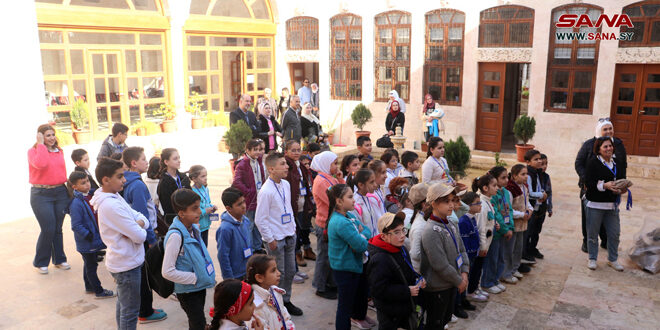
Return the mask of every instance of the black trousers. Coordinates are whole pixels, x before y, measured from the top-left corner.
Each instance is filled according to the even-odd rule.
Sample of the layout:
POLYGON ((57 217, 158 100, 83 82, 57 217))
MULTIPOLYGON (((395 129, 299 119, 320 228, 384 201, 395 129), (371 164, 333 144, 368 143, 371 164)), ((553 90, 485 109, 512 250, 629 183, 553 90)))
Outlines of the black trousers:
POLYGON ((480 281, 481 277, 483 264, 485 257, 475 256, 474 260, 470 260, 470 268, 468 278, 468 284, 467 293, 473 293, 479 286, 480 281))
POLYGON ((408 319, 410 315, 403 316, 401 315, 392 315, 385 313, 380 310, 377 310, 377 314, 378 328, 380 330, 395 330, 399 329, 414 330, 410 328, 408 319))
POLYGON ((83 273, 83 278, 86 292, 93 292, 96 294, 102 293, 104 289, 103 288, 97 275, 97 269, 98 265, 97 258, 97 252, 90 253, 81 253, 83 260, 84 264, 83 273))
POLYGON ((206 230, 201 232, 200 235, 203 241, 207 248, 208 246, 208 237, 209 231, 208 229, 206 230))
POLYGON ((451 288, 445 290, 432 292, 421 290, 419 295, 422 295, 423 307, 426 313, 426 320, 424 330, 442 330, 446 324, 448 324, 451 319, 453 311, 456 288, 451 288))
MULTIPOLYGON (((586 200, 582 200, 582 194, 581 197, 581 201, 580 199, 581 207, 581 222, 583 239, 583 243, 586 247, 587 242, 586 213, 586 200)), ((607 235, 606 233, 605 226, 602 224, 600 228, 599 235, 601 242, 601 246, 607 246, 607 235)))
POLYGON ((181 306, 188 318, 189 329, 194 330, 204 330, 206 325, 206 320, 204 312, 204 308, 206 295, 206 290, 204 289, 199 291, 187 293, 181 293, 177 294, 177 298, 179 301, 181 306))
POLYGON ((523 256, 533 256, 537 249, 539 238, 546 215, 547 211, 547 204, 543 204, 539 207, 538 211, 534 211, 531 216, 528 223, 528 227, 523 236, 524 243, 523 250, 523 256))
MULTIPOLYGON (((147 317, 151 316, 154 312, 152 305, 153 301, 153 294, 151 289, 148 283, 148 277, 144 263, 141 268, 141 274, 140 297, 140 306, 139 317, 147 317)), ((145 240, 144 247, 146 252, 148 248, 148 244, 145 240)))

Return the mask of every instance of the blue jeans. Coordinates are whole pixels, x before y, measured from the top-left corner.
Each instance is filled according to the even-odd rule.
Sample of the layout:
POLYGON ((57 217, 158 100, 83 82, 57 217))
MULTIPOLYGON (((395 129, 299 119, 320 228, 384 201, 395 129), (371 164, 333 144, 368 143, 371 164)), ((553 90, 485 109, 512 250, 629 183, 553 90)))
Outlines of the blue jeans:
POLYGON ((620 231, 620 227, 619 210, 603 210, 586 207, 587 233, 587 245, 590 260, 597 260, 598 252, 598 236, 602 225, 605 229, 607 236, 608 261, 617 261, 618 257, 618 251, 620 231))
POLYGON ((40 188, 31 188, 30 204, 40 227, 41 231, 37 241, 36 250, 36 254, 32 264, 36 267, 47 267, 51 259, 53 264, 60 264, 67 261, 63 248, 63 239, 62 228, 66 210, 70 201, 66 188, 63 184, 62 186, 50 189, 40 188))
POLYGON ((136 329, 140 307, 141 296, 140 292, 141 280, 141 270, 142 266, 140 266, 130 270, 118 273, 111 273, 117 285, 116 321, 118 329, 123 330, 136 329))
POLYGON ((499 280, 504 270, 504 261, 502 245, 502 240, 506 238, 502 237, 498 239, 493 239, 488 250, 487 256, 484 261, 484 267, 481 282, 481 286, 486 289, 499 284, 499 280))
POLYGON ((368 282, 364 270, 361 274, 348 271, 333 270, 334 277, 337 284, 338 296, 338 301, 335 324, 336 324, 336 329, 351 330, 351 324, 350 319, 363 320, 366 318, 368 297, 368 282))
POLYGON ((97 259, 97 252, 90 253, 81 253, 83 260, 84 264, 83 273, 83 278, 86 292, 92 292, 96 294, 102 293, 104 289, 103 288, 97 275, 98 262, 97 259))
POLYGON ((253 253, 256 251, 263 250, 262 240, 261 235, 259 231, 257 226, 255 224, 255 216, 256 210, 246 211, 246 215, 250 221, 250 231, 252 234, 252 249, 253 253))

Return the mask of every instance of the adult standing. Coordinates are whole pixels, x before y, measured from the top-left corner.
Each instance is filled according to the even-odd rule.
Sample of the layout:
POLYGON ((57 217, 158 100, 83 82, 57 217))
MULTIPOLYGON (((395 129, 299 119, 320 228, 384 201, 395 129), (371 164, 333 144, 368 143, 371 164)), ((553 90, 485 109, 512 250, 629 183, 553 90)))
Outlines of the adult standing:
POLYGON ((282 131, 280 125, 272 114, 272 110, 269 102, 263 102, 258 105, 259 115, 258 119, 260 124, 259 125, 259 138, 263 140, 265 144, 265 154, 268 154, 269 151, 277 149, 276 137, 282 137, 282 131))
POLYGON ((66 210, 70 201, 65 184, 67 180, 63 150, 59 147, 54 128, 47 124, 38 127, 36 142, 28 151, 29 175, 29 181, 32 186, 31 190, 30 203, 41 230, 36 247, 36 254, 32 264, 40 274, 48 274, 48 266, 51 259, 55 267, 66 270, 70 269, 63 247, 63 237, 62 228, 66 210))
POLYGON ((319 88, 317 84, 313 83, 311 86, 312 93, 310 102, 312 107, 313 112, 315 117, 320 117, 320 113, 319 111, 320 107, 319 102, 319 88))
POLYGON ((388 110, 390 108, 393 101, 397 101, 399 103, 400 111, 403 113, 407 112, 406 111, 406 106, 404 101, 399 96, 398 92, 395 90, 391 90, 389 93, 389 99, 387 107, 388 110))
POLYGON ((303 82, 303 86, 297 90, 297 95, 300 96, 300 102, 304 104, 311 101, 312 91, 310 87, 309 86, 310 84, 309 79, 305 78, 303 82))
POLYGON ((618 271, 623 271, 623 267, 617 262, 620 231, 619 206, 622 194, 625 190, 618 189, 614 182, 617 180, 626 178, 626 172, 620 170, 613 156, 616 149, 610 137, 604 136, 595 139, 592 151, 595 156, 588 159, 584 184, 586 188, 587 242, 589 258, 588 269, 595 270, 597 266, 598 246, 598 235, 602 227, 605 227, 607 237, 608 265, 618 271))
MULTIPOLYGON (((586 178, 587 166, 589 159, 594 158, 593 146, 598 137, 609 137, 613 143, 615 152, 613 156, 617 163, 617 168, 625 178, 627 169, 627 156, 624 144, 621 139, 614 137, 614 132, 613 125, 607 117, 599 119, 595 130, 596 136, 584 142, 577 155, 575 162, 575 169, 579 177, 579 181, 581 206, 581 220, 583 240, 581 251, 588 253, 587 242, 586 201, 585 195, 586 191, 585 180, 586 178)), ((601 245, 602 249, 607 247, 607 237, 604 225, 600 230, 601 245)))
POLYGON ((288 108, 290 104, 290 100, 291 98, 290 93, 288 88, 284 87, 281 91, 281 95, 279 101, 278 106, 275 110, 275 114, 274 112, 275 117, 281 120, 283 114, 288 108))
MULTIPOLYGON (((438 137, 441 129, 442 123, 439 119, 436 114, 441 111, 439 103, 435 103, 431 94, 425 94, 425 100, 422 111, 421 117, 427 129, 424 133, 427 143, 431 137, 438 137), (435 110, 438 109, 438 112, 435 110)), ((444 125, 442 129, 444 132, 444 125)))
POLYGON ((282 117, 282 124, 283 140, 290 140, 292 139, 300 142, 302 136, 302 132, 300 120, 298 116, 298 109, 300 105, 300 98, 298 95, 291 96, 290 106, 284 113, 282 117))
POLYGON ((307 102, 303 107, 300 119, 301 123, 302 135, 303 139, 305 139, 307 143, 324 143, 326 135, 323 133, 320 121, 313 113, 313 106, 307 102))
POLYGON ((251 96, 247 94, 242 94, 239 100, 239 108, 234 111, 230 113, 230 126, 231 126, 240 120, 244 121, 252 131, 252 137, 258 137, 259 132, 257 119, 255 113, 248 110, 251 103, 251 96))
POLYGON ((276 100, 272 97, 272 90, 269 88, 265 88, 264 91, 264 97, 265 101, 269 104, 273 113, 274 114, 278 105, 276 100))
POLYGON ((125 124, 119 123, 115 123, 112 128, 111 134, 103 141, 101 148, 97 157, 97 161, 104 157, 110 157, 116 153, 122 153, 127 147, 125 143, 127 136, 129 128, 125 124))
POLYGON ((397 100, 389 102, 388 113, 386 117, 385 127, 388 135, 392 136, 396 133, 395 128, 400 125, 403 135, 403 130, 405 122, 405 115, 401 110, 399 102, 397 100))

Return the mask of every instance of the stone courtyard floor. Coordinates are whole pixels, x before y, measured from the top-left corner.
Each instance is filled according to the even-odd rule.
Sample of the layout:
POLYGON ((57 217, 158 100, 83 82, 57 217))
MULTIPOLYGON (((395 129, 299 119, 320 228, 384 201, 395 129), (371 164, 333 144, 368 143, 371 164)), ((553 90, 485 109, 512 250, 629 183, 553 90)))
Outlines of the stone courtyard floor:
MULTIPOLYGON (((566 328, 605 329, 659 329, 660 323, 660 276, 644 272, 634 265, 626 255, 634 236, 645 219, 660 216, 660 181, 634 179, 635 207, 630 211, 621 210, 621 227, 620 262, 627 268, 621 274, 606 266, 606 250, 600 250, 597 271, 586 269, 587 255, 580 251, 581 238, 580 215, 575 177, 553 175, 555 214, 546 220, 539 245, 545 257, 518 285, 508 285, 506 292, 492 297, 488 303, 477 303, 478 309, 469 313, 469 318, 451 325, 451 329, 562 329, 566 328)), ((69 219, 65 219, 64 232, 65 250, 72 268, 66 272, 51 266, 49 275, 39 275, 31 265, 39 229, 34 217, 0 224, 0 240, 4 247, 0 252, 4 267, 0 274, 2 297, 0 301, 0 329, 115 329, 115 299, 95 300, 92 296, 85 294, 82 282, 82 259, 76 251, 69 219)), ((298 329, 333 329, 337 302, 316 297, 309 279, 303 284, 294 284, 292 301, 304 311, 304 316, 293 318, 298 329)), ((165 321, 137 326, 141 329, 182 329, 187 327, 187 318, 177 302, 155 296, 153 305, 166 311, 169 317, 165 321)), ((221 191, 229 185, 231 173, 225 160, 215 167, 209 165, 209 180, 212 199, 219 204, 221 191)), ((219 276, 215 235, 219 223, 213 223, 208 246, 219 276)), ((104 265, 99 265, 98 274, 105 288, 114 289, 114 283, 104 265)), ((300 268, 312 277, 315 263, 308 261, 308 266, 300 268)), ((206 312, 212 304, 212 290, 207 291, 206 312)), ((369 315, 375 319, 375 312, 370 310, 369 315)))

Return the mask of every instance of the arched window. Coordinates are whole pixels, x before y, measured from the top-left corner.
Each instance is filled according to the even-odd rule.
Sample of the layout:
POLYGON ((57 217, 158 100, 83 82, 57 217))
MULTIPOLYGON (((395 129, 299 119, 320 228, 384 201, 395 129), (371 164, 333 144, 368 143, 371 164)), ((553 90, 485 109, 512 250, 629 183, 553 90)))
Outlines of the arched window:
MULTIPOLYGON (((266 0, 220 0, 213 1, 205 0, 191 0, 190 10, 190 14, 199 15, 218 16, 242 18, 248 18, 272 20, 269 7, 266 3, 266 0)), ((90 0, 94 2, 98 0, 90 0)))
POLYGON ((388 101, 389 90, 396 90, 401 98, 408 102, 409 98, 410 54, 411 14, 401 11, 389 11, 375 16, 375 77, 376 101, 388 101))
POLYGON ((461 89, 462 81, 465 14, 459 11, 450 9, 441 9, 426 13, 426 44, 424 74, 424 89, 433 96, 434 100, 440 104, 461 105, 461 89))
POLYGON ((559 28, 555 25, 562 14, 588 15, 592 21, 596 21, 603 10, 597 6, 585 4, 560 6, 553 10, 551 19, 546 94, 545 106, 548 111, 574 113, 592 113, 593 100, 599 49, 599 40, 570 40, 566 38, 560 39, 559 36, 565 36, 565 33, 591 33, 600 32, 602 28, 592 27, 559 28))
POLYGON ((332 86, 331 90, 333 99, 350 100, 357 100, 361 99, 362 40, 362 30, 361 17, 353 14, 341 14, 331 18, 331 80, 332 86))
POLYGON ((287 50, 318 50, 318 19, 311 17, 305 17, 301 16, 292 18, 286 21, 287 50))
POLYGON ((479 47, 532 47, 533 38, 533 32, 534 10, 526 7, 511 5, 506 5, 483 10, 480 14, 479 37, 479 47))
POLYGON ((620 40, 619 47, 659 46, 660 46, 660 1, 643 1, 623 7, 623 14, 627 14, 630 18, 634 27, 630 28, 621 25, 621 32, 633 32, 632 40, 620 40))

